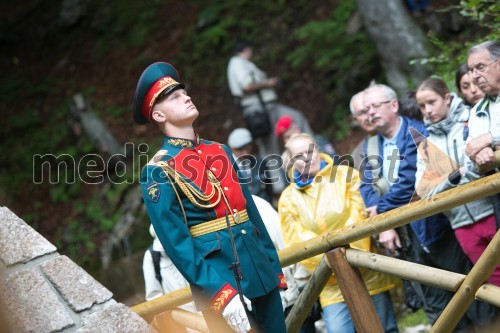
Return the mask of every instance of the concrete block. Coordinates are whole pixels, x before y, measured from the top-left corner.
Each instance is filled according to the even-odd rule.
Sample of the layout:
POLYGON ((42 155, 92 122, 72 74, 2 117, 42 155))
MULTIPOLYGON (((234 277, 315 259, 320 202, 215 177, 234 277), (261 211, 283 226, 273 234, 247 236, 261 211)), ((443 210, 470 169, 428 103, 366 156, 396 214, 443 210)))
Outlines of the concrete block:
POLYGON ((56 247, 35 231, 32 227, 27 224, 6 207, 0 207, 0 258, 8 267, 17 263, 26 263, 33 259, 57 251, 56 247))
POLYGON ((67 303, 75 312, 80 312, 91 308, 95 304, 103 303, 112 298, 112 293, 104 287, 83 269, 77 265, 66 256, 60 256, 49 261, 44 262, 41 266, 42 271, 67 303))
POLYGON ((120 303, 106 308, 101 311, 93 313, 83 318, 83 327, 74 332, 76 333, 93 333, 97 332, 104 333, 153 333, 157 331, 138 315, 123 304, 120 303))
POLYGON ((21 333, 25 332, 36 333, 45 333, 56 332, 74 325, 74 322, 67 310, 60 301, 40 272, 36 268, 32 268, 13 273, 3 277, 3 281, 0 281, 0 292, 2 297, 4 313, 12 332, 21 333))

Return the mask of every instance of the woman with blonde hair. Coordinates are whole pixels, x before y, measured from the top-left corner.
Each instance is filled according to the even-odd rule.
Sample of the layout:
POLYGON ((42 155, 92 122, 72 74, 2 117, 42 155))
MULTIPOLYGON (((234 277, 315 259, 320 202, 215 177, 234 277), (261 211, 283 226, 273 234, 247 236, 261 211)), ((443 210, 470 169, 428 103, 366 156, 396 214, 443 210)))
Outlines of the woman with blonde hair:
MULTIPOLYGON (((294 136, 287 142, 286 147, 293 165, 293 182, 283 192, 279 201, 279 211, 285 242, 288 246, 294 243, 299 243, 325 233, 339 230, 344 227, 361 221, 365 216, 365 207, 359 190, 360 182, 358 171, 345 165, 334 165, 330 156, 320 153, 317 144, 310 135, 302 133, 294 136)), ((365 282, 381 322, 386 332, 398 332, 389 291, 394 285, 390 277, 373 271, 361 269, 361 273, 365 282)), ((326 325, 328 332, 354 332, 354 326, 338 285, 333 275, 320 295, 320 300, 326 325)), ((375 248, 371 238, 366 238, 350 244, 353 248, 375 252, 375 248)), ((308 270, 313 271, 322 257, 319 255, 301 262, 308 270)))

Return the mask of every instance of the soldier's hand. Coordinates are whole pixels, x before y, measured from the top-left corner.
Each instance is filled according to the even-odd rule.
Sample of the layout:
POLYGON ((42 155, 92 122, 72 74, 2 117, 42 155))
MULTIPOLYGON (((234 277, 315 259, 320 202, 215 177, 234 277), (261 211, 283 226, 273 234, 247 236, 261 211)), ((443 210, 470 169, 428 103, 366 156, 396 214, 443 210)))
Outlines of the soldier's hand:
MULTIPOLYGON (((240 299, 238 295, 232 299, 223 310, 222 315, 230 327, 234 330, 239 333, 246 333, 251 329, 248 317, 245 310, 244 306, 240 299)), ((245 297, 245 303, 247 300, 245 297)), ((250 302, 249 300, 247 304, 250 302)))

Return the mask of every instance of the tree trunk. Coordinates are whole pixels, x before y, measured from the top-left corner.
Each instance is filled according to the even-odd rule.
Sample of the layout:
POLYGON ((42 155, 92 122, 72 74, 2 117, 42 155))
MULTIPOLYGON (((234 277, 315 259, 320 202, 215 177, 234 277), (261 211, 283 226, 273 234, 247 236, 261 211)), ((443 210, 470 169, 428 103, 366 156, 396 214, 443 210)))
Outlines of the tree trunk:
POLYGON ((373 41, 382 60, 382 64, 386 71, 387 80, 389 85, 397 91, 401 93, 408 89, 410 85, 416 86, 431 74, 430 70, 422 65, 418 64, 412 65, 408 64, 410 60, 429 56, 426 49, 427 38, 420 28, 409 15, 401 0, 386 0, 382 1, 364 0, 356 0, 358 11, 362 18, 365 28, 373 41))
POLYGON ((103 159, 106 159, 114 155, 123 155, 124 153, 125 146, 118 141, 109 130, 105 122, 100 119, 92 110, 81 94, 76 94, 73 98, 73 103, 70 104, 70 113, 71 121, 79 124, 84 133, 90 140, 97 151, 102 155, 103 159))

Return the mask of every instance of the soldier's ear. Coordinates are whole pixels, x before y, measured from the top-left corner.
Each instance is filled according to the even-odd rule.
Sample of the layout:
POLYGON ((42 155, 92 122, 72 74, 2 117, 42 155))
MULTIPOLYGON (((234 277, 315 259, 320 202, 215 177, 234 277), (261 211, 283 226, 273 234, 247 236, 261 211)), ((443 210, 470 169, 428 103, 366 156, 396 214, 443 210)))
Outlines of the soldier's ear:
POLYGON ((159 109, 154 109, 152 112, 151 118, 156 122, 158 123, 162 123, 166 121, 166 116, 163 111, 162 111, 159 109))

